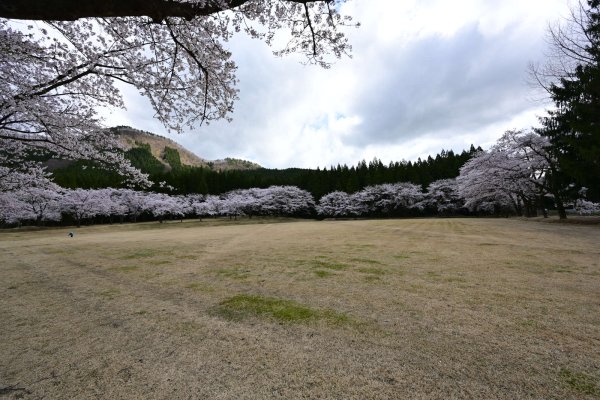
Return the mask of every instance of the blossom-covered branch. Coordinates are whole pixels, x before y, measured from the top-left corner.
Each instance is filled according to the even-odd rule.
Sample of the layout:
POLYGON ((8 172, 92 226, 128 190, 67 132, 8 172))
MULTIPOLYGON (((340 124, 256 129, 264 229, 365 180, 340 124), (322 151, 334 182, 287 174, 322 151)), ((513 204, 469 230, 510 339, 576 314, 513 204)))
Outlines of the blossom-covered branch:
POLYGON ((135 170, 124 158, 114 137, 106 133, 97 112, 100 107, 125 107, 117 82, 133 86, 150 101, 156 118, 170 130, 178 132, 220 119, 229 119, 237 96, 235 66, 225 44, 240 30, 271 45, 277 33, 289 39, 284 48, 274 51, 278 55, 300 53, 306 56, 307 62, 328 67, 333 59, 349 53, 350 47, 341 29, 352 24, 351 19, 340 15, 338 7, 344 0, 196 0, 192 1, 130 0, 95 2, 60 0, 50 6, 43 0, 17 0, 0 4, 0 148, 18 150, 0 153, 0 166, 25 162, 31 149, 49 152, 61 158, 91 160, 111 166, 138 184, 148 184, 147 177, 135 170))

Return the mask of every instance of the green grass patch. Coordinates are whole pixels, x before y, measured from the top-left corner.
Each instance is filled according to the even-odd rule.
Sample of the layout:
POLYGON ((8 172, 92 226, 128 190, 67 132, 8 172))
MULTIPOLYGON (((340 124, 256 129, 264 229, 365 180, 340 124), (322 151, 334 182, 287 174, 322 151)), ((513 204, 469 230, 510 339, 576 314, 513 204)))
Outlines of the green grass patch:
POLYGON ((214 292, 214 288, 204 283, 200 282, 192 282, 185 286, 187 288, 195 291, 204 292, 214 292))
POLYGON ((575 372, 565 368, 560 370, 560 376, 561 380, 571 388, 576 391, 584 394, 596 396, 600 396, 600 388, 597 383, 598 381, 591 376, 580 372, 575 372))
POLYGON ((380 268, 368 267, 364 267, 366 268, 359 268, 358 271, 362 273, 377 275, 383 275, 387 272, 380 268))
POLYGON ((550 268, 553 272, 562 273, 569 273, 573 272, 572 269, 567 266, 561 265, 551 265, 550 268))
POLYGON ((371 249, 377 247, 373 244, 367 244, 357 243, 355 244, 349 244, 345 247, 357 248, 362 249, 371 249))
POLYGON ((382 262, 381 262, 377 260, 361 258, 354 258, 350 261, 366 264, 369 264, 382 265, 382 262))
POLYGON ((334 270, 343 270, 349 268, 349 265, 347 264, 337 262, 321 260, 314 260, 311 264, 315 267, 322 268, 334 270))
POLYGON ((398 259, 409 259, 410 257, 410 255, 406 253, 401 253, 393 256, 393 258, 398 259))
POLYGON ((414 284, 409 284, 408 286, 404 287, 404 290, 414 293, 419 293, 426 290, 427 289, 425 285, 417 283, 412 283, 414 284))
POLYGON ((328 277, 334 275, 332 272, 324 270, 317 270, 313 271, 316 276, 322 278, 328 277))
POLYGON ((217 310, 218 315, 231 320, 241 320, 251 317, 261 317, 285 323, 303 323, 314 321, 323 320, 334 325, 349 323, 351 319, 345 314, 336 312, 332 310, 319 310, 308 307, 294 301, 256 295, 237 295, 221 302, 217 310))
POLYGON ((123 266, 113 267, 109 269, 115 271, 123 272, 127 273, 128 272, 132 272, 138 270, 140 267, 137 265, 125 265, 127 266, 123 266))
POLYGON ((123 255, 118 258, 125 260, 145 258, 153 257, 159 255, 170 254, 170 252, 167 252, 155 249, 140 249, 128 254, 123 255))
POLYGON ((564 265, 549 264, 532 261, 533 262, 523 262, 519 263, 511 262, 506 262, 505 265, 509 268, 511 268, 523 270, 533 274, 540 275, 551 273, 571 273, 576 272, 577 268, 575 268, 564 265))
POLYGON ((190 335, 195 333, 201 330, 202 326, 192 321, 181 321, 183 322, 178 322, 173 325, 172 328, 175 331, 185 335, 190 335))
POLYGON ((153 265, 166 265, 171 263, 171 261, 167 260, 148 260, 147 263, 153 265))
POLYGON ((452 283, 466 283, 467 281, 465 278, 456 276, 448 276, 441 279, 445 282, 452 283))
POLYGON ((109 289, 99 292, 96 294, 109 300, 110 300, 114 299, 116 296, 120 294, 120 292, 118 289, 112 288, 113 289, 109 289))
POLYGON ((456 283, 454 282, 461 283, 465 283, 466 279, 462 277, 458 276, 454 276, 443 274, 439 272, 435 271, 428 271, 425 275, 426 278, 433 281, 439 282, 456 283))
POLYGON ((517 325, 525 329, 540 329, 543 327, 542 326, 538 321, 530 319, 524 319, 517 322, 517 325))
POLYGON ((237 268, 221 268, 223 269, 218 269, 214 271, 216 275, 223 278, 227 278, 241 280, 247 279, 250 275, 250 270, 243 269, 237 268))

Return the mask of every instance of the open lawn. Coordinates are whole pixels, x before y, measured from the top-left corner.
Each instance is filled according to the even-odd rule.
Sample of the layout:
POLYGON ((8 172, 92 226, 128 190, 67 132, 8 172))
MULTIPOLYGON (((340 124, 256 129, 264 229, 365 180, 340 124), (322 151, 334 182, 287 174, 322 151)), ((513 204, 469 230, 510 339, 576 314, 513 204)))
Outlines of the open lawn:
POLYGON ((408 220, 264 222, 196 222, 102 226, 77 229, 74 238, 67 237, 68 229, 0 231, 0 394, 12 398, 234 399, 295 398, 327 399, 474 398, 586 399, 600 398, 600 226, 551 224, 513 219, 414 219, 408 220))

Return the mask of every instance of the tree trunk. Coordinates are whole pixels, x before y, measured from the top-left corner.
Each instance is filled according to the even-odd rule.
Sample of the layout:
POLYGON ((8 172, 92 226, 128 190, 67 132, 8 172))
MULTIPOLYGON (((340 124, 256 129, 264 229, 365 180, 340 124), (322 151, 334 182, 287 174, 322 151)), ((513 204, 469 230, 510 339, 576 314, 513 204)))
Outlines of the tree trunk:
POLYGON ((565 211, 564 205, 561 199, 557 197, 555 197, 555 201, 557 209, 559 215, 559 219, 563 220, 568 218, 567 217, 566 210, 565 211))
POLYGON ((548 211, 545 206, 544 197, 545 196, 541 195, 537 198, 537 201, 539 208, 541 211, 544 218, 548 218, 548 211))
POLYGON ((524 200, 524 205, 525 217, 529 218, 538 216, 537 215, 537 210, 535 202, 530 200, 524 200))

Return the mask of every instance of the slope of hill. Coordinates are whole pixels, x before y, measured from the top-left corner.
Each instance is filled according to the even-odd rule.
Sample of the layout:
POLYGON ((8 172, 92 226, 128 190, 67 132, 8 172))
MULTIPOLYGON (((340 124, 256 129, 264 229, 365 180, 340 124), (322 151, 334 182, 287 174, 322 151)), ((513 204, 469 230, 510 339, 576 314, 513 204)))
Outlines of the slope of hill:
POLYGON ((119 126, 110 128, 110 132, 118 136, 120 141, 126 150, 144 145, 149 145, 152 155, 169 169, 174 166, 169 164, 169 149, 173 149, 177 151, 179 155, 179 159, 182 165, 208 168, 216 171, 239 170, 249 170, 261 168, 258 164, 249 161, 232 158, 227 158, 223 160, 206 160, 198 156, 173 140, 148 132, 136 129, 126 126, 119 126))

